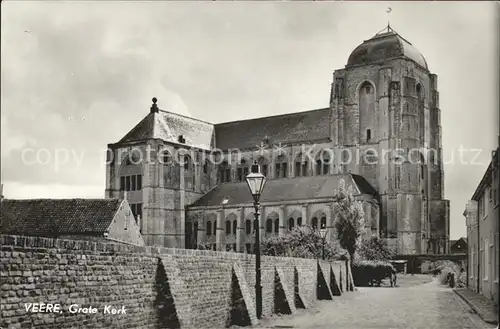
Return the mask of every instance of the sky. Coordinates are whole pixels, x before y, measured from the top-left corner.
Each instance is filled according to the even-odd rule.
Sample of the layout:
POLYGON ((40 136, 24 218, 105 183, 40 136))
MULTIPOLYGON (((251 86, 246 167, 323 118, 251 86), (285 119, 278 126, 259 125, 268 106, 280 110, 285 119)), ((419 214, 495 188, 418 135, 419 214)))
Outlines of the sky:
POLYGON ((333 71, 344 67, 352 50, 384 28, 389 19, 393 28, 423 53, 432 72, 438 75, 445 168, 445 198, 450 200, 451 239, 466 235, 463 211, 484 173, 497 142, 498 128, 498 17, 499 4, 490 2, 390 2, 237 2, 192 2, 2 1, 1 63, 1 178, 6 198, 104 197, 105 181, 104 151, 108 143, 115 143, 148 114, 152 97, 157 97, 160 108, 215 123, 328 107, 333 71), (465 155, 466 163, 458 163, 457 155, 461 146, 469 151, 465 155), (35 154, 39 155, 39 162, 34 164, 35 154))

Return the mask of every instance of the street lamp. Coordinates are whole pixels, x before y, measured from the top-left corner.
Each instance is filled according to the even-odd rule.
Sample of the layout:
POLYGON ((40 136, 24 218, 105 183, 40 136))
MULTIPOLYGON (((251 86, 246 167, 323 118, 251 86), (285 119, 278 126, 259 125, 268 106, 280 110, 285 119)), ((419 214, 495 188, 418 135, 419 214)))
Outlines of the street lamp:
POLYGON ((250 174, 246 176, 246 180, 254 201, 254 205, 255 223, 254 227, 255 229, 255 235, 256 277, 255 289, 256 301, 256 313, 258 319, 262 318, 261 317, 262 311, 262 295, 261 276, 260 253, 260 236, 259 213, 259 200, 266 182, 266 177, 260 173, 259 168, 256 161, 252 166, 250 174))
POLYGON ((328 230, 326 228, 322 228, 319 230, 322 241, 322 259, 325 260, 325 243, 326 237, 328 230))

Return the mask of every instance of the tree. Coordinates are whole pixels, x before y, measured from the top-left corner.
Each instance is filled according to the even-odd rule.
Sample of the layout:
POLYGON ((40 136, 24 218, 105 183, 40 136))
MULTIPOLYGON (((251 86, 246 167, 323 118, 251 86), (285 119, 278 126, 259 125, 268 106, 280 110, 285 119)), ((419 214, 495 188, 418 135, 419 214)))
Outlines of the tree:
POLYGON ((388 247, 387 241, 378 237, 372 237, 369 239, 364 239, 362 240, 357 253, 362 260, 369 260, 386 261, 391 259, 394 254, 392 250, 388 247))
POLYGON ((345 187, 345 181, 341 179, 339 183, 339 188, 335 196, 334 207, 335 213, 337 217, 336 226, 339 242, 341 247, 348 251, 351 260, 353 260, 356 251, 360 243, 364 228, 364 213, 361 202, 354 199, 351 189, 347 190, 345 187))
POLYGON ((325 241, 323 246, 323 239, 318 231, 313 229, 309 226, 303 226, 301 227, 297 227, 281 236, 273 236, 266 239, 261 243, 261 250, 262 254, 272 256, 308 258, 312 258, 321 259, 323 255, 323 247, 324 245, 325 259, 330 260, 340 260, 348 257, 347 251, 341 248, 337 241, 331 242, 325 241))

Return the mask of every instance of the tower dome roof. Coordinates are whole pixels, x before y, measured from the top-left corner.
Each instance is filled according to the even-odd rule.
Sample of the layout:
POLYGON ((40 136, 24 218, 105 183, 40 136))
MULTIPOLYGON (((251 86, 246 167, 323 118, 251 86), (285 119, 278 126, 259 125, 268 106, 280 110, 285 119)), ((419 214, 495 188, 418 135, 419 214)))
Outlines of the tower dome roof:
POLYGON ((410 43, 388 26, 387 28, 380 32, 370 39, 363 42, 362 44, 355 48, 349 57, 347 66, 364 65, 382 61, 393 58, 404 57, 414 62, 423 68, 428 69, 426 61, 422 54, 410 43))

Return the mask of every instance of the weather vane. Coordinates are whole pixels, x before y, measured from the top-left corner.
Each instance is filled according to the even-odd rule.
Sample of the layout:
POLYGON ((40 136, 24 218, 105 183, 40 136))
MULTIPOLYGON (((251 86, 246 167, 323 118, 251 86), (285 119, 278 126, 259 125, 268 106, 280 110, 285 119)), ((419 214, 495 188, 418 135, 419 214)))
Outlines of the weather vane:
POLYGON ((389 17, 391 16, 389 16, 392 11, 392 9, 393 8, 389 7, 386 9, 388 24, 387 29, 389 33, 390 31, 390 21, 389 17))

